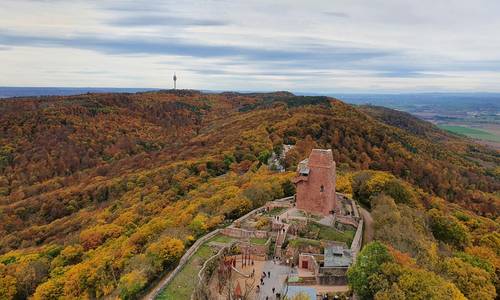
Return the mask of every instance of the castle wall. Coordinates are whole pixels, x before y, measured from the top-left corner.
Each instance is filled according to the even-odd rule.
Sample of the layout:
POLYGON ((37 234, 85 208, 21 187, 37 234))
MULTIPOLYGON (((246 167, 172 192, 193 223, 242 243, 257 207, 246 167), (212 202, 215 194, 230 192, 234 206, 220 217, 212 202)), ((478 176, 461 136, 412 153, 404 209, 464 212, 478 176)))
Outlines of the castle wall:
POLYGON ((252 230, 247 230, 239 228, 231 227, 226 227, 228 228, 221 229, 221 233, 224 235, 236 238, 267 238, 270 234, 266 231, 252 230))

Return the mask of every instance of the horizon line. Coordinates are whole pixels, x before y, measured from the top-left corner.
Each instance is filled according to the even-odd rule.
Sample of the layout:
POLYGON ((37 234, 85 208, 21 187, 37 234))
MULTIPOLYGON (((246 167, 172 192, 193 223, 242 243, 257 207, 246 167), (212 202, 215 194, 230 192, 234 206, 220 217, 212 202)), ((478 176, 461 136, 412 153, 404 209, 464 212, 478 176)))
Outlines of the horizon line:
MULTIPOLYGON (((438 91, 440 90, 418 91, 405 90, 397 91, 384 91, 376 90, 371 92, 366 90, 354 91, 345 91, 341 90, 337 91, 311 91, 289 90, 254 90, 236 89, 232 90, 218 89, 194 89, 176 89, 179 90, 188 90, 212 93, 234 92, 239 93, 264 93, 287 92, 300 96, 313 95, 317 96, 324 95, 326 96, 335 94, 348 95, 385 95, 434 94, 483 94, 500 95, 500 91, 483 91, 471 90, 473 91, 454 90, 438 91)), ((173 90, 172 88, 144 87, 120 87, 106 86, 104 87, 96 86, 19 86, 0 86, 0 89, 97 89, 112 89, 152 91, 173 90)))

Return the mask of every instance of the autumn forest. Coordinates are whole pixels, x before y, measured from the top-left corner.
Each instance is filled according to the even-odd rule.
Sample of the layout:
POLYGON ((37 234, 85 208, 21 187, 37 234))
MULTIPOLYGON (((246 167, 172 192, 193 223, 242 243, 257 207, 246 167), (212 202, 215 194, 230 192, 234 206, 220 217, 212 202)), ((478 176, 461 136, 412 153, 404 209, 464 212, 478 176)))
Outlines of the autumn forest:
POLYGON ((297 165, 314 148, 332 149, 338 172, 337 190, 350 195, 373 214, 376 241, 365 246, 349 272, 349 284, 362 299, 495 299, 500 287, 500 153, 462 137, 447 133, 406 113, 375 106, 351 106, 335 98, 296 96, 287 92, 245 94, 235 93, 208 94, 189 90, 171 90, 130 94, 99 94, 9 99, 0 101, 0 299, 85 299, 106 298, 137 299, 162 275, 174 269, 185 250, 208 231, 225 226, 235 219, 273 199, 294 195, 294 186, 291 182, 297 165), (266 165, 272 153, 280 153, 284 145, 296 145, 282 160, 287 172, 276 172, 266 165))

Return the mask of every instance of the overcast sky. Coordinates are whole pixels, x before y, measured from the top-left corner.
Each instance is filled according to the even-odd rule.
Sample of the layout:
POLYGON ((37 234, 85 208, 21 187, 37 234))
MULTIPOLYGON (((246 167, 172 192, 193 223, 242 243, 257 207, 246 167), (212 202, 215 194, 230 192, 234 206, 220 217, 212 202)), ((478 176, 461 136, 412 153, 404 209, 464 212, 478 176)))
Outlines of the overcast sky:
POLYGON ((419 0, 313 1, 270 0, 254 1, 201 1, 116 1, 0 0, 0 86, 142 87, 171 88, 173 72, 178 74, 178 88, 221 90, 282 90, 312 92, 404 92, 427 91, 500 91, 500 0, 419 0))

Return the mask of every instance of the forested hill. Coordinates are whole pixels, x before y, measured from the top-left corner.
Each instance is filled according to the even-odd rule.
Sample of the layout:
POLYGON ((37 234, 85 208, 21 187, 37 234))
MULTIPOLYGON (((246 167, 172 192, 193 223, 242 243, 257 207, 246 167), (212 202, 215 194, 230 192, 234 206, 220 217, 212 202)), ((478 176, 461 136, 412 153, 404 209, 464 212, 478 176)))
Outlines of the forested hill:
MULTIPOLYGON (((332 98, 296 96, 287 92, 255 94, 224 93, 208 94, 187 90, 124 94, 90 94, 71 96, 6 99, 0 102, 0 255, 0 281, 4 282, 6 295, 22 299, 34 294, 37 298, 117 296, 133 298, 162 272, 172 268, 184 250, 200 235, 235 218, 270 199, 291 193, 290 180, 292 172, 277 174, 263 166, 272 151, 280 149, 283 144, 296 144, 284 162, 289 171, 315 147, 331 148, 342 180, 346 179, 356 197, 371 197, 359 192, 362 181, 376 173, 362 174, 361 170, 383 171, 411 187, 416 198, 414 205, 422 209, 453 207, 464 211, 488 225, 475 227, 494 233, 500 205, 500 153, 444 132, 430 124, 400 112, 377 107, 354 107, 332 98), (21 276, 30 270, 33 276, 21 276)), ((493 235, 493 243, 500 243, 500 237, 493 235)))

